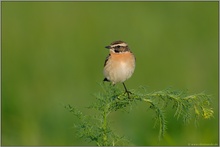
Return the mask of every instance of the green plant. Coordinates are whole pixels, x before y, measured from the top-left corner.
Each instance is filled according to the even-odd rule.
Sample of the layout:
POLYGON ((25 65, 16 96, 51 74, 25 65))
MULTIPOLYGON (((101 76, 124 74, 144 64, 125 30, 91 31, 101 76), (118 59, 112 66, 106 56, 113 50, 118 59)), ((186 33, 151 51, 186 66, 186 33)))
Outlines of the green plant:
POLYGON ((187 94, 187 91, 175 91, 170 88, 160 91, 150 92, 150 93, 145 90, 147 88, 141 87, 136 90, 131 90, 132 93, 129 98, 125 92, 120 90, 117 86, 113 86, 108 84, 100 84, 103 91, 95 94, 96 100, 88 109, 94 109, 98 111, 97 115, 93 116, 86 115, 81 112, 74 107, 70 105, 65 106, 68 110, 74 114, 80 121, 74 126, 79 130, 77 132, 80 138, 83 138, 87 141, 94 141, 99 146, 105 146, 124 145, 129 142, 125 137, 117 136, 114 132, 110 127, 110 121, 108 118, 109 114, 120 109, 130 108, 129 111, 132 110, 132 105, 139 101, 140 102, 146 103, 146 106, 155 112, 155 125, 159 125, 159 141, 165 135, 166 127, 165 110, 170 104, 175 110, 175 116, 178 120, 181 116, 186 124, 190 119, 194 118, 197 124, 199 118, 207 119, 213 117, 213 111, 210 107, 211 100, 209 95, 202 93, 190 95, 187 94))

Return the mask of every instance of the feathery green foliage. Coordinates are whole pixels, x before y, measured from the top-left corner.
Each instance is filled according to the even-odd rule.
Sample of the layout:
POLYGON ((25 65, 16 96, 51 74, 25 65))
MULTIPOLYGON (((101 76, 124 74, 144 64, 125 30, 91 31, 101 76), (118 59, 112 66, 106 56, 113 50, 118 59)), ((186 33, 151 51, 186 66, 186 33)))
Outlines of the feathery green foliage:
POLYGON ((138 90, 131 90, 132 93, 129 98, 128 98, 126 93, 115 86, 112 86, 108 84, 100 84, 103 91, 99 93, 95 94, 96 100, 88 109, 94 109, 98 111, 97 116, 89 116, 84 114, 71 105, 67 105, 66 108, 71 112, 79 119, 79 123, 74 125, 78 130, 79 137, 84 139, 89 142, 94 141, 99 146, 107 146, 124 145, 130 142, 124 138, 117 135, 114 132, 110 127, 110 121, 108 118, 109 114, 120 109, 127 110, 126 108, 131 108, 128 110, 132 110, 132 105, 137 102, 141 102, 146 103, 146 107, 150 108, 151 110, 155 112, 155 126, 159 126, 159 141, 165 134, 166 128, 166 121, 165 112, 166 108, 170 105, 175 108, 175 112, 174 116, 178 119, 182 116, 184 123, 188 122, 193 118, 195 119, 196 125, 199 118, 208 119, 212 117, 214 112, 210 106, 211 101, 210 96, 203 93, 188 95, 186 91, 175 91, 170 88, 161 91, 149 92, 143 87, 138 88, 138 90))

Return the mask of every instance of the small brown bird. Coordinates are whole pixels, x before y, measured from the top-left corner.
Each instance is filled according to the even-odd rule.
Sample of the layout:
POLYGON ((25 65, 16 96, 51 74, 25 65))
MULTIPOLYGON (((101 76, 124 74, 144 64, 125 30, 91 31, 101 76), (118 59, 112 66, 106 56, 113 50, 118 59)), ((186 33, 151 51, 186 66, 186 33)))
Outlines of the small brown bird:
POLYGON ((103 81, 108 81, 112 82, 113 85, 120 82, 121 83, 122 83, 125 89, 125 91, 128 95, 129 98, 129 92, 130 93, 127 89, 124 83, 125 81, 131 77, 134 71, 135 67, 135 57, 131 51, 130 50, 127 43, 119 40, 120 41, 115 41, 110 44, 111 45, 104 47, 110 50, 110 54, 109 55, 106 59, 104 65, 104 72, 103 72, 105 77, 103 81))

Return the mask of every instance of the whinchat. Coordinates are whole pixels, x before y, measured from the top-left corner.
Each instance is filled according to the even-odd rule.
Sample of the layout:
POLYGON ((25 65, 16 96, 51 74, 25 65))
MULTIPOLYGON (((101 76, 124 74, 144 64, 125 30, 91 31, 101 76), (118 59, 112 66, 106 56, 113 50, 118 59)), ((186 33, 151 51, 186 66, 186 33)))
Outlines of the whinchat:
POLYGON ((103 72, 105 77, 103 81, 108 81, 112 82, 113 85, 117 83, 122 83, 125 89, 125 91, 128 95, 129 98, 129 92, 130 93, 127 89, 124 83, 125 81, 131 77, 134 71, 135 67, 135 60, 136 60, 134 55, 129 48, 127 43, 123 41, 115 41, 110 44, 111 45, 104 47, 110 50, 110 53, 106 59, 104 65, 104 72, 103 72))

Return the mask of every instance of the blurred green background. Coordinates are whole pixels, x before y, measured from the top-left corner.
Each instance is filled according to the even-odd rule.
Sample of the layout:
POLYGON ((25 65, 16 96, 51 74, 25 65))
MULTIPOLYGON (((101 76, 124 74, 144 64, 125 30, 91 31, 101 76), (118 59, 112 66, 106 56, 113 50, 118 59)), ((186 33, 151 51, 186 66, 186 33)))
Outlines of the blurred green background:
MULTIPOLYGON (((69 104, 76 106, 84 112, 89 113, 86 107, 96 100, 93 94, 102 91, 98 84, 103 80, 103 64, 108 52, 104 47, 113 41, 120 40, 126 41, 135 55, 137 60, 135 74, 125 83, 129 89, 137 89, 140 85, 147 86, 149 91, 161 90, 171 86, 175 89, 183 90, 188 89, 191 94, 203 92, 212 95, 214 118, 207 120, 201 120, 197 128, 192 120, 189 125, 184 125, 182 120, 173 117, 174 111, 167 112, 167 132, 164 139, 158 144, 158 128, 154 128, 153 112, 148 111, 144 105, 136 105, 131 113, 117 112, 110 117, 113 123, 113 127, 119 135, 124 135, 131 140, 132 145, 163 145, 218 144, 218 2, 1 2, 2 12, 2 110, 2 145, 96 145, 92 143, 88 143, 77 138, 72 124, 77 120, 63 106, 69 104)), ((123 88, 120 83, 119 87, 123 88)))

